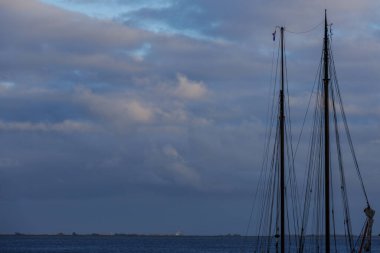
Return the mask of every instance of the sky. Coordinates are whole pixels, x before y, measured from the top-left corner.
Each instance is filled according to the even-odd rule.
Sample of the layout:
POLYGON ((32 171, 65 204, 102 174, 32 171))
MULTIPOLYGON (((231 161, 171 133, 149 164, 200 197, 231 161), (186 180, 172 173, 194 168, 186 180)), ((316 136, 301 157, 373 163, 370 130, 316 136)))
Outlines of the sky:
MULTIPOLYGON (((369 197, 375 209, 380 210, 378 201, 380 176, 378 155, 380 150, 380 2, 375 0, 352 1, 342 0, 283 1, 233 0, 0 0, 0 233, 22 232, 27 233, 160 233, 209 234, 244 233, 249 218, 252 196, 260 170, 271 85, 271 68, 277 41, 273 42, 272 33, 277 25, 285 26, 290 99, 295 132, 300 128, 321 53, 323 32, 320 26, 308 33, 304 33, 322 22, 324 9, 328 9, 329 20, 332 24, 334 57, 351 132, 369 197)), ((354 219, 354 229, 361 229, 364 203, 360 195, 353 193, 353 208, 361 215, 354 219)), ((375 223, 374 232, 380 232, 379 224, 375 223)))

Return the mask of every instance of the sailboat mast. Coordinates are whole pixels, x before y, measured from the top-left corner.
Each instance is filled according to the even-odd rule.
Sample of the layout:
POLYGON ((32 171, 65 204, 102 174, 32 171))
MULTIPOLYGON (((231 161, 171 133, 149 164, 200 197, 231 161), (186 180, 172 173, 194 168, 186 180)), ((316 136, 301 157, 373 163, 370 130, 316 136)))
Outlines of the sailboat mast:
POLYGON ((280 184, 281 206, 280 214, 281 220, 280 231, 281 249, 281 253, 285 253, 285 160, 284 156, 285 126, 284 103, 284 27, 281 27, 281 78, 280 101, 280 184))
POLYGON ((325 172, 324 170, 325 176, 325 252, 330 253, 330 184, 330 145, 329 122, 329 90, 328 92, 329 86, 329 46, 327 16, 325 9, 325 20, 324 43, 324 56, 323 58, 324 70, 324 120, 325 134, 324 138, 325 150, 325 172))

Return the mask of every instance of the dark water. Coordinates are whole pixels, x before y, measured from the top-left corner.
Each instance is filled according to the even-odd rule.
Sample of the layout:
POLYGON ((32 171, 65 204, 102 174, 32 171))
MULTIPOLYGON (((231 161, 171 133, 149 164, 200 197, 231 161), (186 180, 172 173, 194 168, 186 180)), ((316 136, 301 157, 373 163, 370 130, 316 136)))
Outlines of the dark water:
MULTIPOLYGON (((19 236, 3 236, 0 236, 0 253, 65 253, 121 253, 230 253, 253 252, 256 237, 222 236, 207 237, 203 236, 19 236)), ((372 253, 380 253, 380 240, 377 236, 373 241, 372 253)), ((338 252, 347 252, 342 245, 338 245, 338 252)))

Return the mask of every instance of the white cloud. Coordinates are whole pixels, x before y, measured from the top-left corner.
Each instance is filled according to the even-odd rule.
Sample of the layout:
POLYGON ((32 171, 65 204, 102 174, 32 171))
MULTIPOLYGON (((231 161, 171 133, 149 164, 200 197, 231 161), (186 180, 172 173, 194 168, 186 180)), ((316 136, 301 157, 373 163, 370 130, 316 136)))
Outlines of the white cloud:
POLYGON ((208 91, 206 87, 203 82, 199 82, 190 80, 185 76, 181 74, 178 74, 177 77, 178 84, 174 92, 175 95, 181 98, 192 100, 195 100, 203 98, 207 93, 208 91))
POLYGON ((166 156, 174 158, 178 158, 179 156, 179 155, 176 149, 171 146, 166 146, 163 148, 163 152, 166 156))
POLYGON ((151 121, 154 115, 153 109, 148 107, 148 106, 143 105, 142 103, 136 100, 132 100, 134 101, 127 102, 125 106, 125 108, 130 116, 135 120, 141 122, 147 122, 151 121))
POLYGON ((154 121, 155 112, 154 108, 148 105, 143 103, 137 98, 131 98, 126 95, 108 94, 95 94, 91 91, 87 89, 79 89, 77 95, 77 100, 80 102, 85 104, 91 111, 100 116, 111 120, 115 123, 129 124, 134 123, 148 123, 154 121))
POLYGON ((123 1, 90 1, 76 0, 72 1, 42 0, 42 2, 54 5, 67 10, 82 13, 90 17, 93 17, 101 19, 113 19, 121 15, 125 15, 129 13, 134 12, 146 8, 158 9, 167 8, 171 6, 171 1, 165 0, 141 1, 124 1, 127 3, 123 3, 123 1))

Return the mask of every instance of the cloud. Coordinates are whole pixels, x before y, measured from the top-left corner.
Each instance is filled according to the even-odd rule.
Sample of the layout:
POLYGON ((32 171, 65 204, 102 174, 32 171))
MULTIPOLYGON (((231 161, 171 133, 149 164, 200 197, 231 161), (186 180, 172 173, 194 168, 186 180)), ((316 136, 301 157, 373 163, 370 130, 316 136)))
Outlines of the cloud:
POLYGON ((199 189, 201 184, 200 178, 198 173, 195 172, 193 168, 189 167, 184 164, 180 162, 172 162, 166 167, 167 173, 168 171, 171 179, 170 181, 174 181, 174 183, 179 185, 182 186, 189 186, 193 188, 194 189, 199 189))
POLYGON ((11 89, 15 86, 15 83, 10 81, 0 81, 0 92, 5 92, 11 89))
POLYGON ((138 123, 149 123, 153 121, 155 117, 156 111, 154 108, 138 100, 138 98, 130 97, 128 95, 118 94, 101 94, 103 95, 96 94, 91 91, 87 89, 78 89, 75 96, 77 101, 90 109, 89 110, 97 115, 110 120, 114 123, 121 123, 127 125, 138 123))
POLYGON ((175 95, 181 98, 192 100, 197 100, 203 98, 207 93, 208 92, 206 87, 203 82, 199 82, 190 80, 185 76, 181 74, 178 74, 177 77, 178 84, 174 91, 175 95))
POLYGON ((162 150, 163 154, 165 155, 169 162, 167 166, 165 166, 166 173, 170 172, 165 178, 169 180, 174 180, 177 184, 182 185, 188 185, 188 184, 192 187, 200 189, 201 185, 201 179, 199 175, 194 168, 189 167, 186 163, 184 159, 175 148, 169 145, 165 145, 162 150))
POLYGON ((176 149, 169 145, 168 145, 163 148, 163 152, 166 156, 176 158, 180 157, 179 156, 179 155, 176 149))
POLYGON ((14 86, 15 84, 13 82, 7 81, 1 81, 0 84, 1 87, 7 89, 8 89, 14 86))
POLYGON ((38 123, 26 122, 10 122, 0 121, 0 130, 5 131, 23 131, 21 132, 30 131, 53 132, 60 132, 64 133, 77 132, 92 132, 98 130, 97 127, 89 123, 70 120, 66 120, 58 123, 46 123, 42 122, 38 123))
POLYGON ((135 100, 128 103, 127 102, 126 109, 127 111, 130 116, 135 120, 141 122, 148 122, 152 120, 154 115, 152 108, 150 108, 142 104, 138 101, 135 100))
POLYGON ((82 15, 66 11, 53 6, 42 4, 37 1, 24 1, 16 0, 12 1, 1 2, 0 14, 1 28, 0 34, 5 36, 0 45, 1 62, 4 66, 2 73, 6 78, 15 82, 23 88, 33 85, 44 86, 59 88, 63 82, 67 85, 73 85, 77 82, 91 80, 95 84, 113 83, 116 79, 119 84, 128 79, 128 73, 139 73, 144 67, 137 63, 133 54, 145 45, 147 40, 153 38, 148 33, 109 21, 95 20, 82 15), (6 25, 12 23, 13 27, 6 25), (15 26, 18 32, 14 31, 15 26), (30 27, 35 27, 31 31, 30 27))
MULTIPOLYGON (((177 143, 188 143, 194 150, 205 143, 194 141, 199 136, 203 136, 207 144, 219 150, 212 154, 212 147, 203 151, 213 157, 233 151, 224 146, 213 146, 212 142, 218 143, 222 138, 213 133, 232 135, 229 145, 237 145, 239 139, 250 131, 257 131, 257 123, 265 120, 265 98, 268 87, 269 71, 271 67, 272 48, 271 33, 274 26, 286 21, 289 30, 302 30, 306 25, 302 20, 309 20, 312 26, 322 20, 323 8, 320 3, 293 1, 275 6, 272 2, 257 8, 257 2, 239 1, 235 4, 228 1, 175 1, 162 8, 145 5, 134 10, 127 10, 122 17, 119 10, 112 14, 124 19, 124 23, 106 18, 94 18, 80 14, 82 10, 70 11, 50 5, 35 1, 28 1, 26 9, 23 0, 1 2, 1 33, 3 33, 0 50, 1 80, 11 80, 15 84, 6 95, 2 94, 0 110, 4 129, 33 129, 42 132, 59 132, 58 125, 68 120, 80 123, 86 122, 122 135, 125 129, 132 129, 142 150, 150 150, 151 146, 160 145, 167 139, 177 143), (224 38, 225 42, 212 39, 207 40, 181 33, 150 32, 139 26, 139 21, 149 20, 161 22, 176 30, 192 31, 210 38, 224 38), (45 90, 44 94, 36 95, 32 91, 45 90), (254 123, 253 130, 242 127, 254 123)), ((376 70, 377 44, 373 37, 368 36, 360 50, 361 54, 354 50, 358 37, 352 36, 342 39, 348 26, 362 26, 355 21, 367 22, 375 15, 363 15, 374 5, 368 2, 360 6, 359 12, 354 12, 357 4, 351 3, 343 8, 354 15, 349 17, 338 12, 341 1, 331 5, 337 29, 334 37, 339 43, 336 61, 342 63, 338 74, 342 76, 355 75, 345 79, 345 92, 351 94, 358 89, 357 82, 367 80, 360 85, 363 99, 374 93, 372 84, 378 77, 376 70), (360 64, 358 71, 352 71, 357 59, 366 59, 373 70, 369 71, 360 64), (365 72, 365 79, 356 74, 365 72)), ((288 33, 287 38, 289 80, 293 97, 305 96, 310 80, 310 69, 314 69, 320 52, 320 35, 292 35, 288 33)), ((352 99, 348 100, 348 109, 364 105, 360 112, 367 111, 377 117, 378 95, 373 95, 368 103, 352 99)), ((91 9, 97 9, 95 1, 74 1, 91 9)), ((254 162, 244 154, 240 166, 246 168, 249 160, 252 166, 254 162)), ((123 5, 128 7, 131 2, 113 1, 113 8, 123 5)), ((305 103, 293 101, 299 114, 305 103)), ((216 162, 203 161, 211 167, 224 167, 216 162)), ((197 152, 180 153, 185 159, 197 152)), ((66 1, 65 6, 74 6, 73 1, 66 1)), ((237 151, 230 159, 240 156, 237 151)), ((106 1, 96 1, 104 5, 106 1)))
POLYGON ((112 19, 116 16, 121 14, 135 11, 146 8, 159 9, 166 8, 170 7, 172 1, 168 0, 142 0, 136 1, 132 0, 126 1, 117 1, 113 0, 109 1, 101 0, 90 1, 78 0, 65 1, 59 0, 42 0, 42 2, 48 3, 73 11, 79 12, 92 17, 106 19, 112 19))

